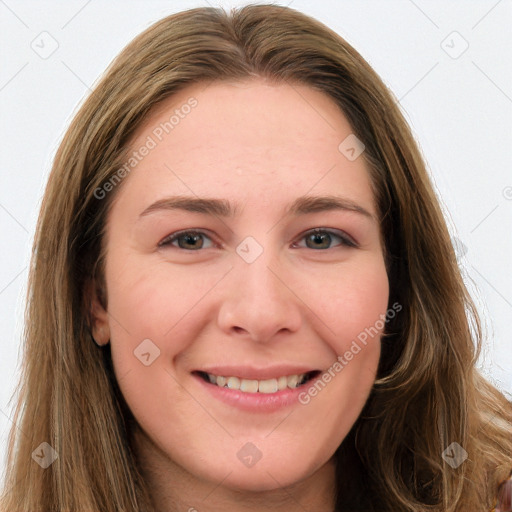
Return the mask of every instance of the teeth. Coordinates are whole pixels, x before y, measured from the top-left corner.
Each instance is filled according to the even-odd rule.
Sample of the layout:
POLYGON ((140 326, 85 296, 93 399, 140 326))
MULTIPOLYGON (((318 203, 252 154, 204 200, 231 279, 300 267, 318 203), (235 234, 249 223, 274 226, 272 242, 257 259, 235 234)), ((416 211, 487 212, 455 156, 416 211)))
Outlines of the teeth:
POLYGON ((275 393, 278 389, 277 379, 269 379, 265 380, 259 381, 259 385, 258 390, 261 393, 275 393))
POLYGON ((288 377, 284 376, 282 376, 277 379, 277 385, 279 390, 285 390, 288 384, 288 377))
POLYGON ((292 375, 287 377, 287 383, 288 387, 293 388, 297 387, 297 383, 299 378, 300 377, 296 375, 292 375))
POLYGON ((229 389, 233 389, 237 390, 240 389, 240 379, 239 379, 236 377, 229 377, 227 380, 227 386, 229 389))
POLYGON ((259 386, 258 380, 254 380, 242 379, 240 384, 240 388, 239 389, 244 392, 249 392, 254 393, 258 392, 258 384, 259 386))
POLYGON ((256 392, 269 394, 284 390, 285 388, 295 389, 305 381, 306 374, 283 376, 276 379, 259 380, 245 379, 241 379, 235 376, 217 376, 207 373, 208 380, 213 384, 218 386, 249 393, 256 393, 256 392))

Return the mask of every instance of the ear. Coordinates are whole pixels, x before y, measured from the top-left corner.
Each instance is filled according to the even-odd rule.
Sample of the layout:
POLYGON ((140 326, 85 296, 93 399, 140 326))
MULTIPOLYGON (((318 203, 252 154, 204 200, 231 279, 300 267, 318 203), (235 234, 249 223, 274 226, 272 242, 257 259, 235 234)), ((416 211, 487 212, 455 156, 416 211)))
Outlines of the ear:
POLYGON ((101 289, 95 281, 91 280, 88 284, 87 289, 87 294, 89 306, 89 322, 91 333, 97 345, 103 346, 109 342, 110 338, 109 316, 105 306, 104 296, 101 289))

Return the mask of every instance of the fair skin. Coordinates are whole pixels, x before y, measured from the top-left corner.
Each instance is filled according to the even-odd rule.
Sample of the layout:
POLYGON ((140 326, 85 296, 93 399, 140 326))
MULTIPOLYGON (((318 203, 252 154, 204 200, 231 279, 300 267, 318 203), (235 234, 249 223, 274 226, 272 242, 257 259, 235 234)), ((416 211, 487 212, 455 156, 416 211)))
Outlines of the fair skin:
POLYGON ((334 509, 335 469, 333 455, 360 414, 375 380, 380 353, 380 331, 306 404, 298 402, 294 388, 274 393, 288 398, 272 402, 272 393, 233 391, 205 381, 198 371, 231 371, 234 377, 260 377, 260 381, 316 370, 314 378, 296 390, 308 390, 366 328, 373 326, 387 310, 389 291, 376 208, 364 159, 348 160, 337 147, 352 131, 345 117, 328 96, 303 85, 272 85, 262 80, 192 85, 160 103, 131 139, 130 150, 141 148, 158 127, 192 96, 199 102, 127 175, 117 191, 107 223, 106 286, 109 300, 106 312, 95 298, 93 335, 98 343, 110 343, 116 378, 139 427, 134 434, 138 458, 158 511, 182 511, 330 510, 334 509), (175 195, 228 200, 236 208, 233 217, 168 208, 155 208, 141 215, 154 202, 175 195), (359 206, 366 214, 347 209, 333 209, 296 213, 284 213, 291 202, 302 196, 339 196, 359 206), (159 356, 146 366, 135 353, 143 340, 150 339, 144 350, 146 361, 159 350, 159 356), (203 235, 186 234, 164 246, 158 243, 180 230, 202 231, 203 235), (315 228, 325 228, 316 238, 307 232, 315 228), (246 255, 260 254, 250 262, 246 255))

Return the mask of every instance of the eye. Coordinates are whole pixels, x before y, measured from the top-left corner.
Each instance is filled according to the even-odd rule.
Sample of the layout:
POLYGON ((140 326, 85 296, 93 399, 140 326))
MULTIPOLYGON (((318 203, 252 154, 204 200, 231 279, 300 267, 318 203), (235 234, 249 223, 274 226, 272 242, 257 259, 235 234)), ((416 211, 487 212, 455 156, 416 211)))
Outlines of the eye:
POLYGON ((211 241, 211 238, 207 236, 204 232, 198 231, 180 231, 172 234, 162 240, 158 245, 161 247, 169 246, 171 245, 175 247, 177 246, 173 242, 178 242, 178 248, 193 251, 198 249, 209 248, 204 246, 204 240, 205 238, 211 241))
POLYGON ((306 239, 306 247, 314 249, 330 249, 329 244, 330 246, 333 236, 342 242, 337 245, 356 248, 358 245, 352 238, 342 232, 321 228, 316 228, 304 234, 301 239, 306 239))
MULTIPOLYGON (((158 245, 161 247, 172 246, 181 249, 193 251, 210 248, 212 247, 212 240, 206 233, 196 230, 189 230, 174 233, 163 239, 158 245), (210 245, 205 245, 205 239, 210 241, 210 245)), ((315 249, 330 249, 333 238, 339 240, 338 246, 353 247, 358 247, 357 243, 350 237, 342 232, 323 228, 315 228, 302 235, 301 240, 306 238, 306 248, 315 249)), ((293 245, 296 247, 305 247, 295 244, 293 245)))

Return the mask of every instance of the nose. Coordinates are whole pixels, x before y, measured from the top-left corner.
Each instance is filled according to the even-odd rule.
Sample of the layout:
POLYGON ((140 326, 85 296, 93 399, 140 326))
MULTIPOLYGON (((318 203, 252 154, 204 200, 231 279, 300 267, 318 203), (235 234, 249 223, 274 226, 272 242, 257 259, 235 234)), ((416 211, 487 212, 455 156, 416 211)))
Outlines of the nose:
POLYGON ((301 300, 294 292, 294 284, 290 272, 284 272, 283 266, 277 263, 277 258, 270 256, 266 250, 257 260, 251 263, 247 263, 241 259, 235 260, 235 266, 227 277, 228 281, 223 288, 224 292, 218 314, 218 326, 225 333, 263 343, 271 341, 279 334, 298 332, 301 325, 301 300))

